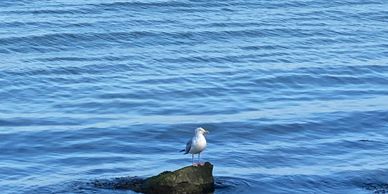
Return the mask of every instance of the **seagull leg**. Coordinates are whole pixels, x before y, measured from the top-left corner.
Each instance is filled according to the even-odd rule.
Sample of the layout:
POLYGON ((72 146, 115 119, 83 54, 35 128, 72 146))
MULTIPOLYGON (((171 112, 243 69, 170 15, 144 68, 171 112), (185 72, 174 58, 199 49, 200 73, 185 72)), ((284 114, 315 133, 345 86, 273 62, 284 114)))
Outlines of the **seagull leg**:
POLYGON ((192 154, 192 164, 194 167, 194 154, 192 154))
POLYGON ((200 160, 200 152, 198 155, 198 164, 201 166, 205 164, 203 163, 201 163, 200 160))

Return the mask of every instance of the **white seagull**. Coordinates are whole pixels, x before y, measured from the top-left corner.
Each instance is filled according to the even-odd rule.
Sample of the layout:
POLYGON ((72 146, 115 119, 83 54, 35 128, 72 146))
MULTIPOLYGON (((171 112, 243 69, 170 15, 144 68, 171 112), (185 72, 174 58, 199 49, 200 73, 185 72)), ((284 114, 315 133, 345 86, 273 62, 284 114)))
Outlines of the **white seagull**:
POLYGON ((186 147, 185 149, 181 150, 181 152, 186 152, 183 154, 188 154, 188 153, 192 154, 192 163, 195 167, 194 160, 194 154, 198 154, 198 162, 200 166, 200 153, 205 149, 207 144, 204 134, 209 133, 208 131, 201 127, 200 127, 196 129, 195 130, 195 135, 187 142, 186 147))

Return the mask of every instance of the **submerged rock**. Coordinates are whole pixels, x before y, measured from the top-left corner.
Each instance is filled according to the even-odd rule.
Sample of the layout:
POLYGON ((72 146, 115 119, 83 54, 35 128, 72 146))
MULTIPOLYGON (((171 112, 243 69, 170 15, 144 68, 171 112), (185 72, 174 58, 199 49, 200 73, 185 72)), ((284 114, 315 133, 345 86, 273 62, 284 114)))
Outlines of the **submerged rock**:
POLYGON ((141 179, 137 177, 133 178, 125 177, 127 178, 117 178, 112 181, 108 182, 104 181, 98 181, 94 182, 94 186, 102 188, 121 189, 130 189, 134 191, 149 194, 169 193, 176 194, 181 194, 212 193, 214 190, 214 179, 212 174, 213 166, 211 163, 207 162, 201 166, 188 166, 177 170, 172 172, 171 171, 167 171, 155 176, 145 179, 141 179))

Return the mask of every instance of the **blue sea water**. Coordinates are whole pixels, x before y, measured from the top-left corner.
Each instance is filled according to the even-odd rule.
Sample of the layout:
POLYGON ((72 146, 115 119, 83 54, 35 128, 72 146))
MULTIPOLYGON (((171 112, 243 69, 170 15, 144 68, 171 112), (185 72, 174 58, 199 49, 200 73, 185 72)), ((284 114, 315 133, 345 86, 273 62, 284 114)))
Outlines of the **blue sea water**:
POLYGON ((203 160, 213 162, 217 184, 216 193, 388 193, 388 1, 380 0, 286 0, 282 1, 262 0, 128 0, 100 1, 45 0, 25 1, 1 0, 0 8, 0 193, 133 193, 129 191, 96 188, 89 184, 92 180, 129 176, 147 177, 166 170, 172 170, 191 164, 191 157, 179 153, 196 127, 202 126, 210 131, 207 150, 202 154, 203 160))

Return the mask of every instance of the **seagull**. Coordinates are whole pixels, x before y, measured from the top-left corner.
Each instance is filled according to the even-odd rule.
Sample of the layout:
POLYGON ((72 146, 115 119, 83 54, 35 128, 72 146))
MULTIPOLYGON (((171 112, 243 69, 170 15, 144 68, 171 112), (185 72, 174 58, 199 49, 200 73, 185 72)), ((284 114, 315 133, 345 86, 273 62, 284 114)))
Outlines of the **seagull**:
POLYGON ((185 149, 181 150, 181 152, 186 152, 183 154, 188 154, 188 153, 192 154, 192 162, 193 166, 196 166, 196 164, 194 164, 194 154, 198 154, 198 162, 200 165, 200 153, 205 149, 207 144, 204 134, 210 133, 208 131, 201 127, 200 127, 196 129, 195 130, 195 135, 187 142, 186 147, 185 149))

